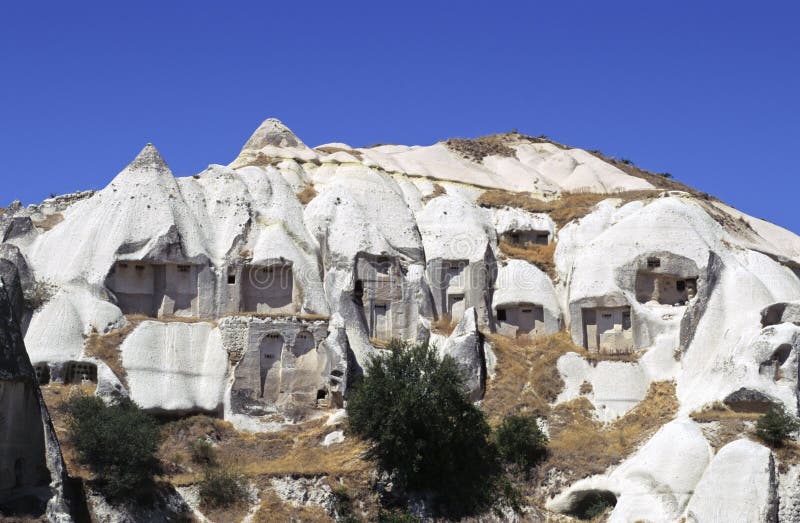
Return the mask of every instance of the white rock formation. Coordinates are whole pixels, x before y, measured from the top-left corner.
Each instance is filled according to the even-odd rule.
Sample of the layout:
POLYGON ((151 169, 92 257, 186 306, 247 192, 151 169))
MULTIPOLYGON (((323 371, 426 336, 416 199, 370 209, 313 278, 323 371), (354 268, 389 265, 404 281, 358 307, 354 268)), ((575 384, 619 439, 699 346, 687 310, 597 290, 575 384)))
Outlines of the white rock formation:
POLYGON ((759 444, 746 439, 739 439, 720 449, 696 486, 686 510, 686 519, 691 522, 738 521, 745 523, 768 522, 777 522, 778 505, 776 476, 773 457, 769 449, 759 444))
MULTIPOLYGON (((621 353, 631 360, 589 363, 575 351, 557 361, 565 386, 556 403, 577 397, 586 381, 600 421, 611 421, 637 405, 653 381, 675 380, 680 414, 618 467, 565 489, 561 509, 591 489, 607 490, 618 499, 613 520, 715 518, 711 494, 728 480, 730 489, 745 489, 725 472, 735 463, 759 485, 740 514, 770 518, 776 489, 767 449, 750 442, 731 442, 709 463, 707 443, 686 415, 715 401, 737 405, 778 401, 797 414, 800 319, 800 236, 744 214, 713 199, 682 191, 660 191, 646 179, 630 175, 589 152, 515 134, 413 147, 394 145, 358 148, 335 142, 311 149, 280 122, 271 118, 259 126, 230 165, 213 165, 191 177, 175 178, 153 145, 149 145, 102 190, 61 196, 24 208, 17 202, 0 215, 0 263, 16 265, 28 301, 37 285, 50 291, 21 321, 32 364, 54 381, 98 380, 98 394, 106 398, 126 393, 143 406, 156 412, 220 412, 242 429, 273 430, 270 414, 322 407, 341 409, 349 376, 359 374, 367 357, 390 338, 432 342, 463 365, 472 399, 480 398, 497 362, 483 335, 529 336, 566 330, 576 344, 592 352, 621 353), (477 202, 486 189, 522 191, 557 204, 564 190, 608 195, 586 214, 557 229, 551 217, 511 207, 487 209, 477 202), (86 351, 86 337, 122 329, 130 318, 141 322, 120 346, 125 379, 86 351), (526 261, 505 258, 497 242, 517 238, 556 244, 554 279, 526 261), (446 320, 458 323, 450 337, 431 333, 432 325, 446 320), (665 457, 673 440, 682 450, 673 465, 665 457), (620 191, 647 191, 632 201, 620 191)), ((782 476, 780 495, 797 498, 782 476)))
POLYGON ((165 323, 146 321, 141 324, 126 338, 121 347, 122 363, 127 372, 131 398, 143 408, 177 412, 189 412, 198 410, 214 412, 221 408, 227 372, 227 354, 223 347, 219 331, 208 322, 190 323, 165 323))

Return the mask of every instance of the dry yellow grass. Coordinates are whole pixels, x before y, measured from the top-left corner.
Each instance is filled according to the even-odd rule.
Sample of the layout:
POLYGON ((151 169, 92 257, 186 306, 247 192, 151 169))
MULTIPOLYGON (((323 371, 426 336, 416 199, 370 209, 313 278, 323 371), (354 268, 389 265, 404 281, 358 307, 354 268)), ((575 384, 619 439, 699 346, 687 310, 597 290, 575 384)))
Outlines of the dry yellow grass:
POLYGON ((315 150, 320 151, 327 154, 332 154, 338 152, 343 152, 348 154, 354 157, 359 160, 363 160, 363 154, 360 150, 342 148, 333 146, 324 146, 320 147, 316 147, 315 150))
POLYGON ((61 449, 67 469, 68 474, 72 477, 78 477, 90 480, 93 476, 89 469, 78 462, 76 452, 67 434, 66 418, 63 406, 73 395, 89 395, 94 393, 97 385, 91 384, 82 384, 66 385, 55 383, 41 386, 41 392, 51 418, 61 449))
POLYGON ((610 424, 604 425, 595 418, 593 405, 585 398, 579 398, 555 407, 548 419, 551 437, 547 460, 539 470, 544 471, 553 468, 560 470, 571 481, 603 472, 607 467, 617 463, 630 454, 664 424, 673 419, 679 406, 673 382, 653 382, 644 400, 623 416, 610 424))
POLYGON ((46 231, 50 230, 58 224, 62 222, 64 218, 61 213, 55 213, 46 216, 43 220, 36 221, 32 221, 33 225, 40 229, 46 231))
POLYGON ((121 361, 121 355, 119 348, 125 339, 146 317, 139 315, 127 315, 128 323, 123 327, 104 334, 93 332, 85 339, 84 348, 86 355, 97 358, 104 362, 110 368, 126 388, 127 386, 127 376, 121 361))
POLYGON ((388 348, 390 341, 377 338, 369 338, 370 344, 374 347, 380 349, 384 349, 388 348))
POLYGON ((371 470, 372 464, 360 458, 366 449, 365 444, 350 436, 342 443, 325 447, 320 445, 326 434, 334 429, 325 425, 323 418, 288 427, 278 432, 258 433, 247 433, 236 431, 229 422, 202 416, 195 416, 167 424, 164 428, 164 438, 159 451, 162 460, 169 463, 168 470, 173 471, 170 481, 179 485, 195 483, 201 478, 202 467, 189 463, 190 445, 198 439, 208 437, 217 444, 216 453, 220 466, 231 468, 247 477, 285 475, 289 474, 334 476, 357 474, 371 470))
POLYGON ((302 190, 296 194, 297 197, 301 204, 306 205, 317 196, 317 191, 312 185, 308 185, 302 190))
POLYGON ((556 278, 554 258, 554 254, 556 247, 556 241, 547 245, 542 245, 529 242, 522 244, 513 244, 505 240, 500 240, 498 246, 501 253, 507 258, 524 260, 535 265, 544 272, 552 279, 556 278))
POLYGON ((497 358, 496 374, 495 378, 487 382, 487 390, 482 405, 490 420, 497 421, 508 415, 526 411, 542 416, 548 416, 551 404, 565 386, 556 366, 558 360, 564 353, 575 352, 593 364, 602 361, 636 361, 638 354, 614 355, 591 353, 574 344, 569 334, 563 331, 555 334, 538 336, 532 340, 521 338, 515 339, 493 334, 488 336, 497 358))
POLYGON ((505 134, 496 134, 470 139, 451 138, 443 142, 447 148, 474 162, 481 163, 485 157, 495 155, 499 156, 512 157, 516 155, 515 150, 508 145, 509 135, 505 134))
POLYGON ((548 416, 550 409, 549 404, 554 401, 565 385, 556 368, 556 362, 562 355, 575 349, 574 345, 565 332, 552 335, 542 336, 530 341, 517 340, 496 335, 488 335, 497 358, 496 375, 494 379, 487 382, 487 388, 482 407, 493 424, 499 423, 505 416, 522 412, 528 412, 541 416, 548 416))
POLYGON ((655 196, 660 192, 652 190, 630 191, 608 194, 603 194, 584 192, 571 193, 567 192, 561 194, 560 198, 546 201, 534 197, 529 193, 519 193, 494 189, 485 191, 478 199, 477 203, 486 207, 515 207, 536 213, 547 213, 560 228, 573 220, 582 218, 588 214, 597 203, 610 198, 621 199, 623 203, 650 198, 655 196))
POLYGON ((700 410, 692 412, 690 416, 693 420, 699 423, 704 423, 734 419, 746 421, 753 421, 758 419, 761 415, 760 413, 736 412, 731 409, 721 402, 715 402, 705 406, 700 410))
POLYGON ((443 315, 437 320, 432 322, 431 325, 432 330, 437 333, 445 336, 449 336, 454 331, 456 326, 457 326, 458 322, 453 320, 449 315, 443 315))
POLYGON ((274 491, 268 489, 268 482, 263 482, 265 483, 260 490, 262 491, 262 499, 258 510, 251 521, 255 523, 292 522, 315 523, 328 523, 334 521, 322 507, 314 506, 303 507, 301 506, 296 506, 283 502, 274 491))
POLYGON ((199 483, 203 476, 203 465, 191 462, 191 445, 199 439, 209 439, 215 443, 216 461, 221 468, 234 471, 259 487, 262 502, 254 521, 291 521, 282 517, 287 514, 295 515, 301 521, 330 521, 324 510, 315 508, 302 509, 284 504, 269 488, 269 478, 283 476, 326 476, 331 488, 344 484, 353 498, 364 504, 364 510, 373 514, 377 513, 377 502, 370 486, 370 475, 375 465, 362 457, 367 448, 365 444, 353 436, 348 436, 344 442, 326 447, 320 445, 326 434, 336 429, 325 425, 325 419, 318 419, 287 427, 282 431, 270 433, 246 433, 237 431, 230 423, 205 416, 195 416, 165 424, 162 433, 164 437, 158 454, 168 474, 164 479, 177 486, 199 483))

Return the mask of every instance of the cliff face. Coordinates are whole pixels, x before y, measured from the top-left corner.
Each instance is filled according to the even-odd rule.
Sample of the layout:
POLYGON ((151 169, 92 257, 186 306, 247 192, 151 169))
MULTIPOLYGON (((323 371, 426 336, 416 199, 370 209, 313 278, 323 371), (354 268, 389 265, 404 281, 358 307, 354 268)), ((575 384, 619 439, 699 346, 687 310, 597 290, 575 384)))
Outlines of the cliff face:
MULTIPOLYGON (((670 520, 710 513, 709 501, 687 493, 711 493, 729 463, 750 459, 757 470, 772 459, 768 449, 752 442, 712 456, 708 431, 688 416, 716 402, 756 410, 776 401, 797 414, 799 329, 795 311, 800 300, 800 238, 782 228, 742 214, 710 197, 666 179, 579 149, 516 134, 442 142, 427 147, 387 145, 356 149, 337 143, 310 148, 277 120, 265 120, 229 166, 215 165, 192 177, 175 178, 154 146, 149 145, 101 191, 59 197, 28 208, 12 207, 0 219, 6 260, 14 253, 33 271, 29 288, 47 289, 46 301, 33 313, 24 339, 41 382, 96 382, 101 395, 126 394, 154 413, 215 413, 246 431, 274 429, 276 416, 297 417, 298 409, 341 407, 349 378, 391 338, 433 342, 465 366, 472 398, 481 398, 504 363, 492 353, 493 337, 527 340, 566 331, 575 349, 560 356, 553 371, 563 383, 551 407, 587 400, 599 423, 613 423, 642 403, 654 382, 674 381, 677 406, 673 420, 627 460, 589 479, 553 490, 552 510, 569 512, 591 491, 610 491, 617 501, 614 520, 635 519, 645 513, 636 496, 648 495, 648 518, 670 520), (670 451, 672 436, 686 440, 685 468, 662 478, 654 470, 670 451)), ((8 377, 2 410, 24 419, 6 437, 26 442, 23 482, 41 483, 42 443, 23 435, 42 432, 32 367, 18 363, 21 341, 8 334, 8 377)), ((778 484, 774 472, 760 477, 753 513, 773 517, 778 484)))
POLYGON ((0 260, 0 414, 0 442, 0 513, 7 515, 33 515, 46 514, 51 521, 67 521, 71 520, 64 501, 63 482, 65 478, 64 467, 59 445, 39 389, 37 378, 26 351, 18 320, 23 313, 21 288, 17 268, 6 260, 0 260))

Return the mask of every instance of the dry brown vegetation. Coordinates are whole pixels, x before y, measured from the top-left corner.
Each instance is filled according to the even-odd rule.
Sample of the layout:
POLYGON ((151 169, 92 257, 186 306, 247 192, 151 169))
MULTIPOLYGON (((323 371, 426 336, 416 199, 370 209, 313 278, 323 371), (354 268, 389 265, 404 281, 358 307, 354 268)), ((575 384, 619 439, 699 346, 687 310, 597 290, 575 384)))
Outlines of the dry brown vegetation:
POLYGON ((631 176, 641 178, 647 181, 657 188, 663 190, 677 190, 687 192, 696 197, 707 200, 713 197, 675 180, 664 174, 654 173, 640 168, 630 161, 607 156, 598 150, 590 150, 589 153, 621 170, 631 176))
POLYGON ((67 435, 66 418, 63 405, 74 395, 92 395, 97 387, 93 384, 76 384, 66 385, 52 382, 40 387, 44 401, 51 418, 61 449, 67 469, 68 474, 72 477, 77 477, 88 479, 94 477, 89 469, 78 462, 77 454, 67 435))
POLYGON ((627 191, 610 194, 591 193, 587 192, 563 192, 560 198, 546 201, 536 198, 529 193, 508 191, 494 189, 486 191, 478 198, 477 202, 480 206, 497 208, 507 207, 517 207, 533 213, 547 213, 560 228, 573 220, 581 218, 589 214, 596 204, 608 198, 620 199, 623 203, 655 197, 660 192, 651 190, 627 191))
POLYGON ((127 376, 124 368, 122 365, 120 347, 125 339, 143 320, 138 317, 128 317, 128 322, 121 328, 117 329, 105 334, 101 334, 95 331, 90 334, 84 341, 84 351, 87 356, 93 357, 101 360, 110 368, 127 389, 127 376))
POLYGON ((302 205, 306 205, 317 196, 317 191, 312 185, 308 185, 302 190, 296 194, 298 199, 302 205))
POLYGON ((443 315, 437 320, 432 322, 431 325, 432 330, 437 333, 445 336, 449 336, 455 329, 458 323, 458 322, 453 320, 449 315, 443 315))
POLYGON ((426 203, 431 200, 438 197, 446 194, 444 187, 437 183, 433 183, 433 191, 429 194, 421 198, 422 203, 426 203))
POLYGON ((324 418, 289 426, 279 432, 247 433, 237 431, 230 423, 205 416, 196 416, 165 424, 163 428, 164 439, 160 447, 159 456, 167 472, 165 479, 178 486, 197 483, 202 479, 203 465, 192 462, 192 446, 198 439, 207 439, 214 442, 216 460, 220 467, 234 471, 259 487, 262 503, 256 516, 256 521, 276 521, 275 517, 282 514, 304 515, 303 521, 332 521, 322 509, 287 506, 269 488, 269 478, 284 476, 326 476, 332 488, 343 484, 353 497, 364 503, 366 512, 375 513, 377 506, 370 489, 369 478, 374 464, 362 458, 367 446, 355 437, 347 437, 344 442, 326 447, 320 445, 325 435, 336 428, 325 425, 324 418))
POLYGON ((679 407, 674 382, 655 382, 650 385, 647 395, 638 405, 614 422, 604 425, 595 418, 594 409, 588 399, 582 397, 554 407, 548 419, 551 437, 548 458, 539 470, 545 471, 551 467, 563 472, 569 482, 605 471, 608 467, 619 462, 629 455, 663 425, 673 419, 679 407))
POLYGON ((580 386, 579 390, 580 394, 589 394, 593 392, 593 387, 591 383, 587 381, 583 381, 580 386))
POLYGON ((507 258, 524 260, 535 265, 552 279, 555 280, 556 274, 554 258, 554 254, 556 247, 556 241, 546 245, 536 244, 531 242, 527 242, 523 244, 514 244, 504 240, 500 240, 498 247, 502 255, 507 258))
POLYGON ((285 502, 273 491, 269 487, 269 482, 261 480, 258 484, 261 494, 261 503, 257 511, 251 521, 255 523, 292 522, 317 523, 326 523, 334 521, 322 507, 314 506, 295 506, 285 502))
MULTIPOLYGON (((511 339, 496 335, 488 336, 497 357, 496 377, 487 383, 487 391, 481 405, 492 425, 497 425, 505 416, 526 412, 547 418, 551 437, 549 457, 538 469, 538 477, 531 485, 542 482, 546 473, 554 469, 560 471, 564 480, 568 482, 600 472, 623 459, 631 453, 663 424, 673 419, 678 407, 674 382, 654 382, 643 401, 625 415, 612 423, 603 424, 596 418, 592 404, 584 397, 551 407, 564 385, 556 366, 558 359, 567 352, 575 352, 596 362, 600 359, 612 359, 602 355, 590 354, 583 349, 575 346, 566 332, 536 338, 531 341, 511 339)), ((582 386, 581 393, 587 393, 589 388, 582 386)))
POLYGON ((549 404, 554 401, 565 385, 556 368, 556 361, 564 354, 575 350, 575 346, 565 332, 552 335, 542 336, 531 341, 517 340, 497 335, 488 335, 497 358, 496 373, 495 377, 487 382, 487 388, 482 407, 493 424, 499 423, 506 416, 523 412, 527 412, 541 416, 548 416, 550 409, 549 404))
POLYGON ((748 438, 770 447, 777 458, 778 469, 781 473, 785 473, 789 466, 800 463, 800 443, 790 440, 784 442, 780 445, 770 445, 756 437, 754 429, 755 423, 763 414, 754 412, 736 412, 721 402, 717 401, 691 413, 690 417, 700 425, 705 437, 714 449, 718 450, 730 442, 742 438, 748 438))
POLYGON ((372 346, 379 349, 387 349, 389 345, 389 341, 377 338, 369 338, 369 341, 372 346))
POLYGON ((61 213, 54 213, 49 215, 46 215, 44 219, 36 221, 32 221, 33 225, 38 228, 44 231, 49 231, 58 224, 62 222, 64 218, 61 213))
POLYGON ((315 150, 320 151, 327 154, 333 154, 337 152, 343 152, 350 155, 359 160, 363 160, 363 154, 360 150, 342 148, 333 146, 323 146, 321 147, 316 147, 315 150))
POLYGON ((446 147, 470 160, 480 164, 485 157, 495 155, 500 156, 511 157, 515 157, 515 150, 507 145, 508 136, 504 134, 496 134, 470 139, 451 138, 443 142, 446 147))

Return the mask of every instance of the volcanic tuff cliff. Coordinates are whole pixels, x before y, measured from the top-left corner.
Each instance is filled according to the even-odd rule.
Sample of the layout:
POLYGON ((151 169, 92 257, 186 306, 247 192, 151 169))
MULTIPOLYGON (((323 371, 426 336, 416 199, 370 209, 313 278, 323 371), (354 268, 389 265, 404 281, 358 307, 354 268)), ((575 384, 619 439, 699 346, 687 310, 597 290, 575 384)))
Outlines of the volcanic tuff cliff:
POLYGON ((599 154, 515 133, 411 147, 390 145, 356 148, 338 142, 310 148, 277 120, 268 119, 255 131, 231 165, 211 165, 198 175, 176 179, 154 146, 149 145, 102 190, 59 197, 25 208, 13 204, 0 216, 1 258, 29 273, 25 344, 41 384, 95 382, 100 396, 126 395, 151 412, 178 415, 202 413, 220 416, 242 431, 273 431, 311 409, 333 409, 343 405, 349 380, 360 371, 365 358, 393 338, 434 342, 469 372, 469 393, 479 401, 504 372, 503 340, 531 340, 566 332, 574 348, 559 356, 552 371, 563 382, 549 407, 588 401, 597 423, 614 424, 644 402, 654 383, 673 382, 677 406, 660 429, 605 470, 582 479, 568 476, 546 487, 546 510, 569 513, 591 493, 610 493, 617 501, 610 520, 759 521, 800 518, 800 491, 795 484, 800 468, 784 456, 778 468, 772 450, 748 439, 719 440, 725 420, 708 418, 715 408, 746 415, 778 401, 797 414, 800 333, 800 236, 742 213, 705 194, 599 154))

